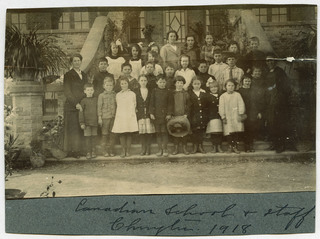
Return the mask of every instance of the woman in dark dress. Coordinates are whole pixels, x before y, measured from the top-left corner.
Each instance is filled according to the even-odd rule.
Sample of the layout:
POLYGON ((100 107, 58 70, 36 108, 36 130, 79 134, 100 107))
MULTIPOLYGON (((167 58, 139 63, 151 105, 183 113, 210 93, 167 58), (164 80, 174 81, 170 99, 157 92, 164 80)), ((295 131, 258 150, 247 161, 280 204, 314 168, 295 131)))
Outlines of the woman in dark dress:
POLYGON ((76 157, 80 156, 81 150, 84 149, 83 144, 83 132, 80 127, 79 120, 79 111, 81 108, 80 104, 81 99, 85 97, 84 90, 84 86, 88 81, 86 74, 80 70, 80 68, 82 61, 82 56, 79 54, 74 54, 70 59, 72 69, 64 75, 64 92, 66 99, 64 110, 65 123, 64 142, 64 149, 68 154, 70 156, 76 157))
POLYGON ((276 62, 272 59, 276 57, 272 54, 268 54, 266 58, 266 64, 268 68, 268 71, 266 75, 266 88, 267 112, 266 114, 267 118, 267 122, 270 138, 272 142, 271 149, 275 149, 278 154, 285 150, 285 143, 286 139, 289 135, 290 111, 290 104, 289 99, 291 91, 291 86, 289 81, 284 70, 276 65, 276 62))

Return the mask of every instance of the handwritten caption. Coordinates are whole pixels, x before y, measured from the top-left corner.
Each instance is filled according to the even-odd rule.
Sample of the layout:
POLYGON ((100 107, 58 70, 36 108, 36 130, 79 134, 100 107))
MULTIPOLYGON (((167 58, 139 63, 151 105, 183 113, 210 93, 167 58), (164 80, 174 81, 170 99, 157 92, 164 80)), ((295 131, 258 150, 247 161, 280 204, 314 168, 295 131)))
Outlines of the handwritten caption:
POLYGON ((307 217, 314 217, 315 206, 309 207, 304 207, 286 204, 280 204, 264 209, 261 207, 257 209, 247 208, 240 206, 235 203, 224 206, 214 207, 210 208, 206 207, 205 209, 196 203, 190 204, 175 204, 163 207, 145 208, 134 201, 126 201, 115 207, 100 205, 95 205, 87 198, 82 198, 74 209, 75 213, 107 213, 106 224, 109 228, 111 232, 115 232, 115 234, 121 234, 130 233, 151 235, 159 236, 176 234, 187 235, 239 235, 252 234, 254 227, 268 220, 276 223, 280 223, 281 230, 285 231, 299 228, 305 221, 307 217))

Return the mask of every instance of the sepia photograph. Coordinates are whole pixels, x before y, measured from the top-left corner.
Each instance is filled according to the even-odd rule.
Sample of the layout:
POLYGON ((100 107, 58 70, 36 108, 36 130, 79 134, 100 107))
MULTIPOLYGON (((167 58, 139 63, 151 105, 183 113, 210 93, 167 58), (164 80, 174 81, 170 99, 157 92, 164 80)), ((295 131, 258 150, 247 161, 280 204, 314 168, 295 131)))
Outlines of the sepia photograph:
MULTIPOLYGON (((251 198, 260 195, 274 196, 307 195, 311 203, 302 218, 302 222, 309 213, 315 213, 316 169, 317 19, 317 5, 298 5, 237 4, 227 5, 136 7, 98 7, 10 8, 6 10, 4 66, 4 122, 5 198, 7 203, 30 202, 53 203, 79 197, 74 211, 79 214, 85 211, 124 211, 137 212, 132 203, 119 203, 116 208, 94 207, 89 198, 104 196, 160 196, 187 196, 206 195, 236 195, 251 198)), ((191 213, 194 203, 189 209, 178 211, 179 205, 165 208, 166 215, 191 213)), ((264 213, 264 217, 294 208, 289 205, 264 213)), ((128 235, 150 235, 140 228, 134 232, 127 230, 128 235)), ((247 233, 243 224, 242 231, 237 233, 237 225, 227 227, 238 235, 247 233)), ((232 204, 212 213, 225 213, 237 205, 232 204)), ((167 235, 162 227, 157 228, 155 235, 167 235)), ((197 235, 184 228, 182 235, 197 235)), ((201 235, 214 234, 215 226, 201 235)), ((120 228, 118 218, 110 228, 120 228)), ((313 216, 309 227, 315 229, 313 216)), ((219 227, 220 232, 232 233, 219 227)), ((59 230, 52 232, 50 234, 60 234, 59 230)), ((200 216, 209 211, 200 211, 200 216)))

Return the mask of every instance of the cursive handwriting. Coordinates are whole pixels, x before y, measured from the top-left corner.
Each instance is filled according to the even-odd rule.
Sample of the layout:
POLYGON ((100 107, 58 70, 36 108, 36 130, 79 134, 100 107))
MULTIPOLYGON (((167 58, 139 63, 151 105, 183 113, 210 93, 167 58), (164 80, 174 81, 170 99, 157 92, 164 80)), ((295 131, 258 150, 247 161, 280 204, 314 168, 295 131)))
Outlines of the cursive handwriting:
MULTIPOLYGON (((125 202, 122 206, 113 208, 111 207, 90 207, 84 206, 87 204, 88 200, 89 199, 85 198, 80 201, 75 210, 75 212, 84 212, 95 211, 114 212, 130 214, 155 214, 155 212, 151 209, 134 209, 136 208, 131 209, 127 208, 129 207, 128 202, 125 202)), ((132 203, 135 204, 135 202, 132 203)))
POLYGON ((195 211, 195 210, 198 206, 198 204, 194 204, 190 206, 186 209, 178 210, 178 204, 176 204, 166 209, 165 210, 165 214, 168 215, 173 215, 171 214, 186 216, 191 216, 198 215, 200 216, 208 214, 209 215, 213 216, 217 214, 221 214, 221 217, 234 216, 234 214, 228 214, 229 211, 230 213, 235 206, 236 208, 236 204, 232 204, 228 206, 224 209, 223 210, 195 211))
POLYGON ((305 210, 307 209, 300 207, 289 207, 288 203, 284 206, 276 206, 276 209, 270 209, 263 215, 266 216, 270 215, 283 216, 293 216, 288 218, 290 218, 290 219, 285 228, 286 231, 292 224, 292 223, 296 221, 295 228, 299 228, 304 221, 304 220, 315 208, 315 206, 314 206, 310 209, 306 211, 305 210), (296 220, 297 218, 298 220, 298 221, 296 220))
MULTIPOLYGON (((311 217, 314 216, 315 206, 313 205, 307 207, 303 205, 293 206, 288 203, 281 205, 275 205, 271 207, 260 208, 251 206, 245 207, 235 203, 221 206, 210 207, 210 205, 206 207, 199 203, 182 204, 177 203, 161 208, 157 207, 146 207, 140 206, 133 201, 123 201, 115 205, 95 205, 93 200, 89 198, 82 198, 73 210, 77 213, 90 213, 90 217, 94 217, 98 213, 106 213, 110 214, 105 218, 108 220, 109 230, 122 234, 127 232, 139 235, 140 234, 153 235, 157 236, 174 235, 197 235, 204 233, 208 235, 231 234, 241 235, 255 233, 257 226, 261 226, 266 220, 275 223, 280 223, 275 218, 279 218, 281 222, 285 224, 280 230, 290 232, 298 228, 311 217)), ((302 226, 299 230, 303 230, 302 226)))
POLYGON ((146 225, 142 225, 141 223, 142 219, 140 218, 135 219, 127 224, 123 222, 124 218, 123 217, 119 217, 114 221, 110 223, 111 225, 111 230, 116 231, 120 230, 131 231, 129 230, 137 231, 135 230, 144 231, 155 231, 154 234, 156 236, 163 232, 168 230, 171 231, 193 231, 194 229, 186 227, 187 226, 180 226, 180 219, 175 220, 174 222, 168 225, 151 226, 149 223, 146 225))

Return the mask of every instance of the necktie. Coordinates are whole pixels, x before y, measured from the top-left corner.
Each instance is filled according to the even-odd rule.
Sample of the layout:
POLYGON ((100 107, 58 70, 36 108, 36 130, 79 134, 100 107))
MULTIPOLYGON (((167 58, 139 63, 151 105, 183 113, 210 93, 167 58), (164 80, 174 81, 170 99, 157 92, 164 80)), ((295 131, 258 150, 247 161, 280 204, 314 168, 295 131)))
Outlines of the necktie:
POLYGON ((232 68, 230 68, 229 75, 229 79, 233 79, 232 68))

